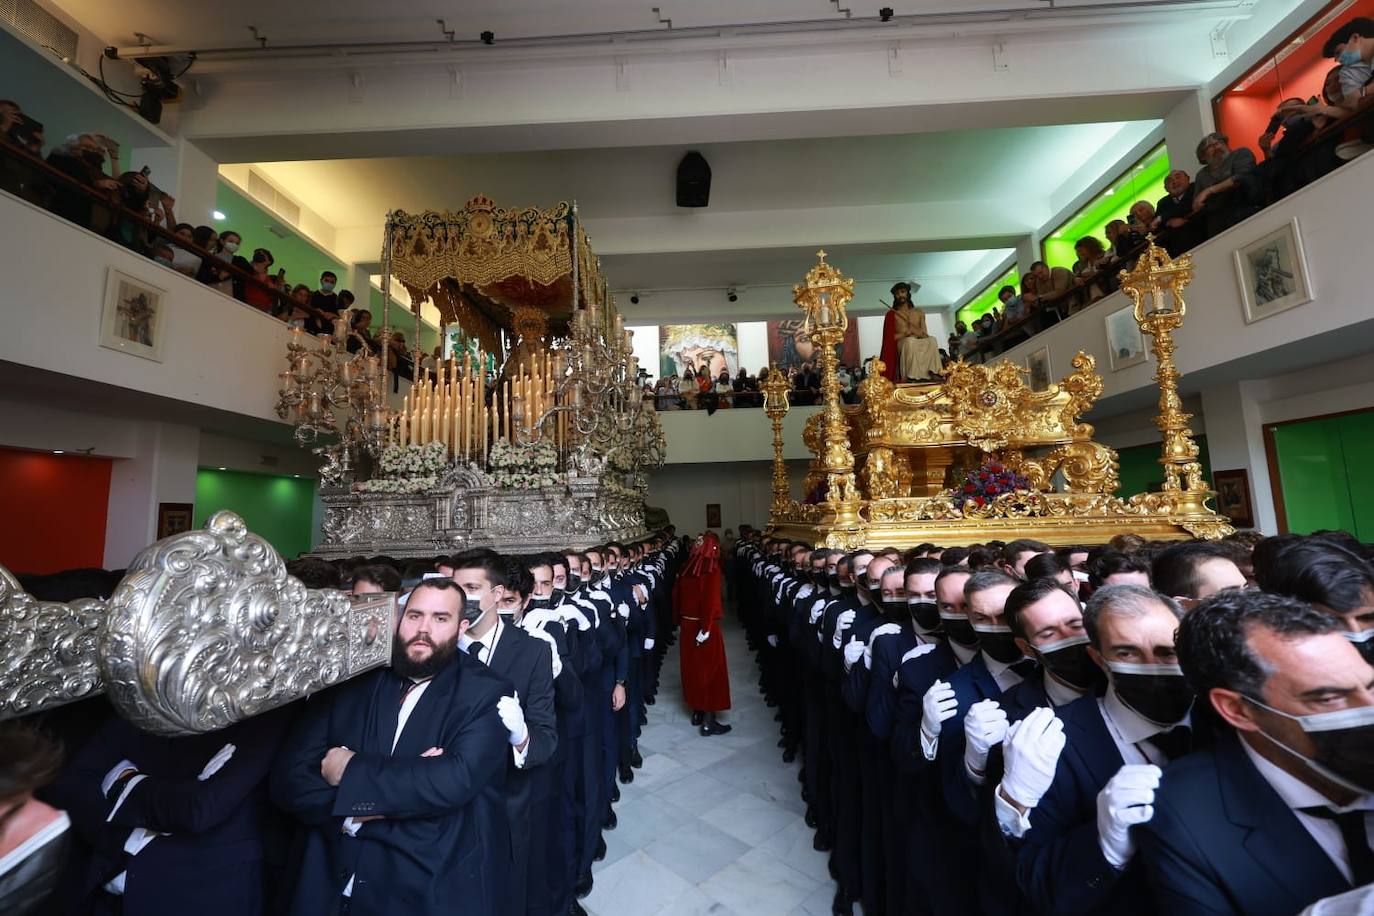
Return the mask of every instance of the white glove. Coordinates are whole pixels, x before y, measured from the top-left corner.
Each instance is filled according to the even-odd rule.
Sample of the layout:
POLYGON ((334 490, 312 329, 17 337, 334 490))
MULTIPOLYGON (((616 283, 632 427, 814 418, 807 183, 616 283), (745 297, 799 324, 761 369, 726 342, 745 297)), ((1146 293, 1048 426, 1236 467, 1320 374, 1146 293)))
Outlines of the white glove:
POLYGON ((628 621, 629 613, 629 608, 626 602, 622 602, 617 606, 616 610, 620 617, 628 621))
POLYGON ((972 705, 964 719, 965 741, 964 761, 969 774, 980 780, 986 769, 988 755, 991 747, 1003 740, 1008 729, 1008 719, 1005 711, 995 699, 985 699, 972 705))
POLYGON ((769 634, 766 638, 767 642, 770 647, 777 648, 779 644, 779 640, 776 634, 769 634))
POLYGON ((1003 741, 1004 771, 1001 786, 1004 795, 1026 808, 1035 808, 1052 783, 1059 757, 1066 743, 1062 721, 1057 718, 1050 707, 1039 707, 1009 728, 1003 741))
POLYGON ((932 743, 939 737, 942 723, 955 715, 957 708, 957 700, 954 690, 948 682, 937 680, 925 693, 922 700, 923 713, 920 728, 924 736, 932 743))
POLYGON ((645 651, 652 650, 655 644, 655 640, 652 638, 645 638, 643 647, 645 651))
POLYGON ((825 599, 820 599, 813 603, 812 607, 809 613, 809 623, 814 626, 818 622, 824 611, 825 599))
POLYGON ((561 617, 562 622, 566 624, 570 622, 575 623, 579 632, 584 632, 590 629, 592 625, 588 617, 580 610, 575 606, 568 604, 564 604, 558 609, 561 617))
POLYGON ((862 642, 858 641, 856 637, 851 637, 848 643, 843 646, 844 667, 846 671, 850 670, 855 662, 864 656, 866 648, 866 644, 862 642))
POLYGON ((519 703, 517 690, 513 696, 504 696, 499 699, 497 705, 497 710, 502 722, 509 734, 509 744, 516 748, 528 739, 528 730, 522 709, 519 703))
POLYGON ((1121 870, 1135 853, 1136 845, 1130 834, 1130 827, 1149 821, 1153 815, 1153 801, 1162 776, 1161 768, 1152 764, 1128 764, 1122 766, 1097 796, 1097 823, 1100 847, 1106 860, 1116 869, 1121 870))
POLYGON ((883 636, 900 634, 901 628, 898 624, 892 623, 885 623, 874 629, 870 635, 864 654, 864 664, 866 668, 872 669, 872 658, 873 644, 878 638, 883 636))
POLYGON ((907 651, 902 657, 899 666, 912 659, 918 658, 932 651, 936 648, 934 643, 922 643, 907 651))
POLYGON ((197 777, 198 781, 205 781, 218 772, 231 758, 237 749, 233 743, 226 743, 208 762, 197 777))
POLYGON ((800 600, 805 598, 812 594, 815 590, 813 585, 808 583, 801 586, 795 599, 800 600))
POLYGON ((836 650, 840 650, 843 644, 843 634, 846 629, 851 626, 857 613, 851 609, 842 612, 837 618, 835 630, 832 640, 833 645, 836 650))
POLYGON ((699 630, 695 638, 696 645, 702 645, 709 637, 709 631, 699 630))

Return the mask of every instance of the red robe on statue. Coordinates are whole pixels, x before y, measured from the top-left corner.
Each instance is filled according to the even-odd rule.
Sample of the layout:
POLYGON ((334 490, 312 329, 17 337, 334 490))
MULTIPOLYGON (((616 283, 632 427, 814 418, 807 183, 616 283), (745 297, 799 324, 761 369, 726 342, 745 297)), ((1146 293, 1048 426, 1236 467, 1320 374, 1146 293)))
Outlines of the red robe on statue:
POLYGON ((686 565, 675 583, 673 595, 674 621, 682 628, 679 636, 681 673, 685 699, 693 711, 719 712, 730 708, 729 680, 720 622, 722 618, 720 544, 716 535, 709 531, 698 538, 686 565), (697 642, 700 633, 706 633, 705 641, 697 642))
POLYGON ((885 316, 881 348, 879 356, 884 364, 884 369, 883 373, 888 380, 894 383, 898 383, 899 359, 899 354, 895 332, 895 311, 890 307, 885 316))

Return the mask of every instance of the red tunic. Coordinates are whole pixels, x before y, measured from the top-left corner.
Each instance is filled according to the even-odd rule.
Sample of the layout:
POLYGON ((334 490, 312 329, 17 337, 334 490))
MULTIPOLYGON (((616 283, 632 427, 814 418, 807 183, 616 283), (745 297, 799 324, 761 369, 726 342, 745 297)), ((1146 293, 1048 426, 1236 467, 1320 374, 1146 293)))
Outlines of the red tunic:
POLYGON ((889 381, 896 383, 900 380, 898 376, 899 366, 899 355, 895 332, 895 310, 890 307, 885 316, 882 338, 882 343, 879 356, 884 364, 884 369, 883 373, 889 381))
POLYGON ((675 583, 673 595, 673 617, 681 629, 679 636, 681 672, 685 700, 693 711, 719 712, 730 708, 729 678, 720 622, 722 618, 720 552, 719 541, 714 533, 708 532, 699 537, 685 568, 675 583), (709 633, 708 638, 699 645, 696 638, 699 632, 709 633))

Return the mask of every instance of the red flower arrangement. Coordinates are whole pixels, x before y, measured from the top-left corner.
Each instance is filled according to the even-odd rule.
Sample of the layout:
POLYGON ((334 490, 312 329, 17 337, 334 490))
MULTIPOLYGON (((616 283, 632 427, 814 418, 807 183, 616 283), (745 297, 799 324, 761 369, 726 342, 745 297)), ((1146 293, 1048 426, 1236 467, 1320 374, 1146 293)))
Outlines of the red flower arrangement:
POLYGON ((969 502, 981 508, 1002 494, 1033 489, 1026 477, 1007 468, 1000 461, 990 461, 969 471, 962 484, 955 487, 949 493, 956 505, 962 510, 969 502))

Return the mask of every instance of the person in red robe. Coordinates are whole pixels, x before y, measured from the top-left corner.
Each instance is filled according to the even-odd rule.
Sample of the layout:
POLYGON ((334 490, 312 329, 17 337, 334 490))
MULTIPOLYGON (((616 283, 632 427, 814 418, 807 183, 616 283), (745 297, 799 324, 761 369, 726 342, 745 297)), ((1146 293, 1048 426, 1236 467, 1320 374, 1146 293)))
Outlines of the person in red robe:
POLYGON ((716 714, 730 708, 729 680, 721 624, 722 617, 720 541, 713 532, 708 531, 698 537, 687 562, 674 584, 673 601, 674 622, 681 628, 680 645, 681 674, 685 700, 693 711, 692 724, 699 727, 701 736, 723 734, 731 730, 731 726, 720 722, 716 714))
MULTIPOLYGON (((882 342, 879 357, 883 364, 883 374, 891 382, 896 383, 900 381, 898 375, 900 362, 899 357, 898 344, 896 338, 896 315, 890 304, 884 318, 884 324, 881 338, 882 342)), ((891 288, 895 300, 897 288, 904 286, 910 291, 910 285, 903 283, 898 283, 891 288)))

